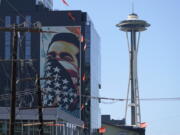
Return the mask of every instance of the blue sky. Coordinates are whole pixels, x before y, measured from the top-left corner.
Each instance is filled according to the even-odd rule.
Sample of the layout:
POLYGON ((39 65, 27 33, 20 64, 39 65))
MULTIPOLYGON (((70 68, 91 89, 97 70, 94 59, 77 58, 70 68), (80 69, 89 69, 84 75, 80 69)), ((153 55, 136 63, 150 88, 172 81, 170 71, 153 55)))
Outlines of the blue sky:
MULTIPOLYGON (((179 12, 180 8, 180 0, 134 0, 135 6, 135 11, 139 16, 139 18, 148 21, 151 25, 148 30, 142 33, 141 36, 138 60, 138 68, 139 82, 140 98, 147 98, 170 97, 180 97, 180 47, 180 16, 179 12)), ((127 90, 129 69, 129 58, 125 33, 119 30, 114 25, 127 18, 128 13, 131 13, 131 4, 132 0, 66 0, 69 6, 64 5, 60 0, 54 0, 54 9, 65 10, 81 10, 88 13, 94 23, 95 27, 101 38, 101 53, 102 61, 101 65, 102 83, 101 96, 117 98, 125 98, 127 90)), ((148 126, 146 130, 146 135, 180 135, 179 123, 180 119, 180 101, 141 101, 141 110, 142 122, 147 122, 148 126)), ((116 119, 120 119, 124 118, 125 106, 124 102, 120 102, 110 103, 108 100, 101 104, 101 110, 102 114, 111 114, 112 118, 116 119)))

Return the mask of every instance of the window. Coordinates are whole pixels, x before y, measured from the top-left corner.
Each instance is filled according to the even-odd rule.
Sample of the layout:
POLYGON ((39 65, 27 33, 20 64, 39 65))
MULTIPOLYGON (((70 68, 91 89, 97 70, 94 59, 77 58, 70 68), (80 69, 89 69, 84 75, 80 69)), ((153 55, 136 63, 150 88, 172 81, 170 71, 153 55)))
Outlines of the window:
MULTIPOLYGON (((26 37, 25 40, 25 59, 30 59, 31 57, 31 33, 30 32, 26 32, 25 37, 26 37)), ((26 19, 27 27, 30 27, 31 21, 31 16, 26 16, 26 19)))
MULTIPOLYGON (((9 32, 5 32, 5 49, 4 53, 5 51, 4 56, 5 59, 10 59, 11 55, 10 50, 11 52, 11 33, 9 32)), ((5 27, 10 27, 11 20, 10 16, 6 16, 5 19, 5 27)))
POLYGON ((19 24, 20 22, 20 17, 18 16, 16 16, 16 24, 19 24))
MULTIPOLYGON (((17 53, 17 57, 19 60, 20 56, 20 43, 19 45, 20 39, 20 32, 18 32, 18 40, 17 53)), ((16 24, 20 24, 20 16, 16 16, 16 24)))

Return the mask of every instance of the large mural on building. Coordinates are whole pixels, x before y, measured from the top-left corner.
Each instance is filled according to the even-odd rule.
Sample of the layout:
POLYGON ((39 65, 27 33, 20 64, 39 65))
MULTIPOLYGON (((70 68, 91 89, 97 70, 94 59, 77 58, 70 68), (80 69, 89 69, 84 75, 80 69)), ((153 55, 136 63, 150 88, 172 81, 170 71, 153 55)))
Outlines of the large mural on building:
POLYGON ((56 26, 51 26, 49 27, 43 27, 42 29, 48 32, 45 32, 41 33, 40 56, 40 69, 41 77, 44 77, 44 79, 41 83, 41 85, 43 92, 43 103, 45 107, 47 106, 51 107, 53 106, 57 106, 64 111, 65 111, 77 117, 80 117, 80 88, 81 84, 80 83, 81 71, 80 67, 81 63, 80 58, 81 55, 80 50, 80 36, 81 27, 79 26, 74 26, 70 27, 60 26, 54 27, 56 26))

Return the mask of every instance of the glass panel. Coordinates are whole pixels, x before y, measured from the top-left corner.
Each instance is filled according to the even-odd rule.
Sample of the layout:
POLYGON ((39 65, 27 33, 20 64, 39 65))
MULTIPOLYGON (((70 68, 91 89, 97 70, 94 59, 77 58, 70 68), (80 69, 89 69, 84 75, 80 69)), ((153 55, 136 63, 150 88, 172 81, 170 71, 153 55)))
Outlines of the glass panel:
POLYGON ((19 24, 20 22, 20 17, 18 16, 16 16, 16 24, 19 24))
MULTIPOLYGON (((20 55, 20 32, 18 32, 18 40, 17 53, 17 58, 21 58, 19 57, 20 55)), ((16 16, 16 24, 20 24, 20 16, 16 16)))
MULTIPOLYGON (((11 33, 9 32, 5 32, 5 48, 4 53, 5 51, 4 58, 6 59, 10 59, 11 56, 10 52, 11 48, 11 33)), ((9 19, 11 19, 10 16, 6 16, 5 19, 5 27, 10 27, 11 20, 9 19)))
MULTIPOLYGON (((25 59, 30 59, 31 57, 31 33, 30 32, 26 32, 25 45, 25 59)), ((26 16, 27 27, 30 27, 31 23, 31 16, 26 16)))

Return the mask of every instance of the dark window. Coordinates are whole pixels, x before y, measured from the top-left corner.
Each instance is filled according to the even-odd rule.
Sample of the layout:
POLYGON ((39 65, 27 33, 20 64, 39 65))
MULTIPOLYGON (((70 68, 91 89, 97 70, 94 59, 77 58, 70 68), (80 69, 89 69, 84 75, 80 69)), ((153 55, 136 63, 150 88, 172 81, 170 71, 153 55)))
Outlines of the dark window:
MULTIPOLYGON (((4 56, 5 59, 10 59, 11 56, 10 52, 11 48, 11 33, 9 32, 5 32, 5 49, 4 53, 5 51, 4 56)), ((5 27, 10 27, 11 20, 10 16, 6 16, 5 19, 5 27)))
MULTIPOLYGON (((26 32, 26 36, 25 45, 25 59, 30 59, 31 57, 31 33, 30 32, 26 32)), ((31 16, 26 16, 26 21, 27 27, 30 27, 31 23, 31 16)))

